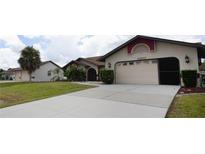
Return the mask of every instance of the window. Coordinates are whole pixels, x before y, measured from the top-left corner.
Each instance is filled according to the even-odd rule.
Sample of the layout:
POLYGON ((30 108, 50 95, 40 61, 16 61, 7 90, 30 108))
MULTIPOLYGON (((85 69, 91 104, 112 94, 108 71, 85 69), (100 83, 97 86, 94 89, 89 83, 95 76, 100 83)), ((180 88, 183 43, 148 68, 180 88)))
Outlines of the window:
POLYGON ((51 70, 48 71, 48 76, 51 76, 51 70))
POLYGON ((154 64, 159 62, 156 60, 152 60, 153 65, 154 64))
POLYGON ((144 60, 145 65, 146 64, 149 64, 149 60, 144 60))
POLYGON ((111 68, 111 63, 109 61, 108 66, 108 68, 111 68))
POLYGON ((127 66, 127 65, 126 61, 124 64, 123 62, 123 66, 127 66))
POLYGON ((134 65, 134 62, 129 62, 129 65, 134 65))

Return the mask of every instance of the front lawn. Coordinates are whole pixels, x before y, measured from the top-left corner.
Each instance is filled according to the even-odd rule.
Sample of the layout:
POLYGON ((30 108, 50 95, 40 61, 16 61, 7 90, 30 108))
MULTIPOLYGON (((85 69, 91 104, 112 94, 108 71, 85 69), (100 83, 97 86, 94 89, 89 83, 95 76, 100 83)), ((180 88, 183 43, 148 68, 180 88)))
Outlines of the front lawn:
POLYGON ((193 94, 195 95, 180 96, 176 97, 167 114, 167 117, 170 118, 205 118, 205 94, 193 94))
POLYGON ((67 82, 44 82, 40 83, 0 83, 0 108, 19 104, 32 101, 46 98, 63 94, 69 93, 94 87, 95 86, 84 85, 80 84, 76 84, 67 82))

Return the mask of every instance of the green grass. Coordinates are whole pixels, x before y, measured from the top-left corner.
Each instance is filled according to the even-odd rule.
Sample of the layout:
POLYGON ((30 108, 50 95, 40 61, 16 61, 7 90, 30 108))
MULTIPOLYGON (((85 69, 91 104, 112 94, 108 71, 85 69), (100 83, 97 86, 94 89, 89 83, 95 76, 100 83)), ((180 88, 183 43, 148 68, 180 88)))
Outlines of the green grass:
POLYGON ((81 84, 77 84, 66 82, 44 82, 40 83, 0 83, 0 108, 2 108, 27 102, 51 97, 64 94, 82 90, 94 87, 94 86, 83 85, 81 84))
POLYGON ((194 95, 191 95, 176 97, 167 114, 167 117, 170 118, 205 118, 205 94, 198 94, 194 95))

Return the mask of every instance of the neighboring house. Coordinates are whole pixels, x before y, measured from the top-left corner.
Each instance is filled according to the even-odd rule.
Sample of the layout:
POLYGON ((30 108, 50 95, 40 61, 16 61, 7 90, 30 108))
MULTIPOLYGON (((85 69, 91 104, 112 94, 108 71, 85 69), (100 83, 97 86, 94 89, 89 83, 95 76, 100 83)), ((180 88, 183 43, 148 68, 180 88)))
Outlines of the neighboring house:
POLYGON ((9 68, 8 70, 4 72, 4 76, 5 80, 14 80, 15 76, 15 70, 20 68, 14 68, 16 69, 9 68))
POLYGON ((105 62, 105 68, 107 69, 114 70, 115 78, 115 83, 126 84, 141 84, 180 85, 182 84, 180 73, 183 70, 197 70, 199 73, 199 66, 201 63, 201 59, 205 58, 205 46, 200 43, 191 43, 158 38, 139 35, 130 40, 116 48, 102 57, 101 60, 105 62))
MULTIPOLYGON (((54 63, 55 62, 50 61, 46 61, 41 63, 39 68, 32 73, 32 81, 37 81, 35 82, 42 81, 51 81, 62 80, 64 76, 64 73, 61 67, 54 63)), ((10 69, 7 71, 12 79, 18 81, 29 81, 29 75, 27 71, 23 70, 20 68, 12 68, 14 69, 10 69)))
POLYGON ((100 80, 99 75, 100 70, 103 69, 104 69, 104 62, 98 60, 102 57, 101 56, 97 56, 97 57, 79 58, 77 60, 73 60, 63 67, 64 70, 66 70, 70 68, 71 66, 75 66, 79 68, 82 68, 86 73, 86 81, 93 81, 100 80))

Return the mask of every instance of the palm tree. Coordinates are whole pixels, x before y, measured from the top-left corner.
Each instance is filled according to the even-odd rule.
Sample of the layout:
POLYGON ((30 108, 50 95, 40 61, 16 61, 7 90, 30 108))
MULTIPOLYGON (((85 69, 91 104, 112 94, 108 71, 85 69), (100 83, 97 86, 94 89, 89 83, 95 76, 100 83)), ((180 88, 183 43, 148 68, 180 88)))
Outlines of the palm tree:
POLYGON ((31 83, 31 76, 32 72, 33 72, 40 67, 41 61, 40 56, 40 52, 34 48, 29 46, 25 47, 22 51, 21 49, 21 55, 19 59, 18 60, 18 64, 19 62, 20 66, 22 69, 27 71, 29 75, 29 80, 31 83))

